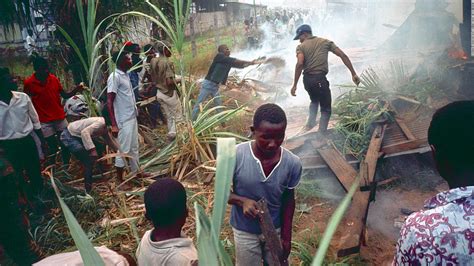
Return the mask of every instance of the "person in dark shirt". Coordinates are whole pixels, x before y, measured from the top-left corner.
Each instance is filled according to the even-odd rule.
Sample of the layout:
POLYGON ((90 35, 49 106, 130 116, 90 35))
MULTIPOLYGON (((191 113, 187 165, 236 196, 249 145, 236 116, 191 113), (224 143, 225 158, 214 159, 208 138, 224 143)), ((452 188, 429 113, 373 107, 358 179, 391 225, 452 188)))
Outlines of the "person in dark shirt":
POLYGON ((139 93, 139 83, 140 79, 139 74, 140 73, 142 69, 141 67, 136 67, 142 64, 142 59, 140 58, 141 48, 139 44, 128 42, 126 42, 125 45, 124 50, 127 52, 131 53, 131 57, 133 66, 132 69, 128 73, 130 80, 132 84, 134 95, 136 101, 140 101, 141 99, 139 93))
POLYGON ((203 102, 210 96, 214 98, 214 104, 218 106, 222 105, 218 89, 219 89, 219 84, 225 85, 229 72, 232 67, 239 68, 244 68, 251 65, 261 63, 257 60, 249 61, 245 61, 230 57, 230 50, 227 45, 220 45, 218 48, 218 53, 214 58, 212 63, 204 80, 202 83, 197 101, 194 107, 192 117, 194 121, 196 119, 199 112, 199 105, 203 102))

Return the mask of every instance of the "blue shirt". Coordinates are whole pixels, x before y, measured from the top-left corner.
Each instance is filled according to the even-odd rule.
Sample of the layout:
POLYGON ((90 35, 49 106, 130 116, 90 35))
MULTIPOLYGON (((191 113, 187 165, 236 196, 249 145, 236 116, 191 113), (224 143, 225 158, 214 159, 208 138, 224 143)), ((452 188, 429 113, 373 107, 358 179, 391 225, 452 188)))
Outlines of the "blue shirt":
MULTIPOLYGON (((233 179, 233 193, 257 201, 263 198, 266 200, 275 228, 281 228, 282 200, 282 194, 287 189, 294 189, 299 183, 302 171, 302 166, 299 157, 282 147, 281 152, 280 160, 269 175, 265 176, 261 163, 253 153, 251 146, 251 141, 237 145, 236 150, 236 164, 233 179)), ((242 207, 234 205, 232 207, 230 224, 236 229, 253 234, 261 234, 261 229, 257 219, 249 218, 244 216, 242 207)))

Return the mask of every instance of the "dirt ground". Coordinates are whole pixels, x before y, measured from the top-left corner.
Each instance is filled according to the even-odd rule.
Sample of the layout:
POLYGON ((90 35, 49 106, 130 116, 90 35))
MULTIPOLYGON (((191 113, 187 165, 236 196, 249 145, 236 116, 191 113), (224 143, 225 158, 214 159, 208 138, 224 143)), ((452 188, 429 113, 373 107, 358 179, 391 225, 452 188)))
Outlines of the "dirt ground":
MULTIPOLYGON (((401 211, 402 208, 407 210, 416 211, 423 209, 424 201, 435 195, 441 191, 449 189, 447 185, 434 171, 425 171, 414 173, 414 175, 401 178, 389 184, 378 187, 376 195, 376 200, 370 205, 367 223, 367 245, 362 247, 360 255, 355 255, 350 258, 336 258, 337 247, 331 246, 328 253, 327 263, 345 262, 351 265, 391 265, 395 252, 395 248, 399 235, 400 227, 406 217, 401 211)), ((314 236, 321 237, 332 214, 337 206, 337 201, 314 197, 302 200, 298 199, 299 204, 303 203, 313 208, 306 213, 295 213, 294 241, 298 242, 302 242, 306 243, 314 241, 314 236), (313 240, 308 237, 308 234, 313 234, 313 240)), ((299 264, 302 260, 293 256, 293 260, 294 264, 299 264)), ((337 240, 340 234, 338 230, 333 239, 337 240)), ((314 257, 315 247, 312 251, 314 257)), ((340 226, 344 224, 343 220, 340 226)))

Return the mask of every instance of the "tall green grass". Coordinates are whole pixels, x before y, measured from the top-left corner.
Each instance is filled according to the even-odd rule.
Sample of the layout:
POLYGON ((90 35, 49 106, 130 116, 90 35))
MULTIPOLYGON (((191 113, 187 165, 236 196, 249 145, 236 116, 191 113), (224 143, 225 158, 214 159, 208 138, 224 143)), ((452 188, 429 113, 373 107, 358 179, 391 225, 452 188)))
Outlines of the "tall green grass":
POLYGON ((61 197, 59 190, 55 183, 53 176, 50 176, 52 186, 54 190, 61 207, 63 213, 65 217, 70 233, 79 252, 83 261, 84 265, 96 265, 98 266, 105 265, 102 259, 81 227, 78 222, 74 215, 61 197))
POLYGON ((226 211, 228 198, 230 193, 232 178, 236 161, 235 139, 231 138, 219 138, 217 141, 217 157, 214 200, 212 215, 209 219, 203 208, 199 204, 195 203, 196 217, 196 228, 199 262, 202 265, 232 265, 231 259, 220 240, 220 234, 222 225, 226 211))

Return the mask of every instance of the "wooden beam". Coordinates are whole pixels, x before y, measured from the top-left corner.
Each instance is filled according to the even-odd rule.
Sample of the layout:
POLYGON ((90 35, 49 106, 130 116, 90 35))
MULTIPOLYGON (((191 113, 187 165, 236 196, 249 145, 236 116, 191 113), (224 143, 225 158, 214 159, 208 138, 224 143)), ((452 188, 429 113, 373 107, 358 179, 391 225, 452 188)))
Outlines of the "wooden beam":
POLYGON ((415 140, 416 138, 406 124, 403 119, 399 118, 395 118, 396 121, 399 126, 406 137, 410 140, 415 140))
MULTIPOLYGON (((342 224, 339 228, 342 236, 339 242, 337 255, 340 257, 360 252, 360 247, 363 237, 370 201, 370 191, 357 191, 354 196, 350 207, 345 216, 345 224, 342 224)), ((369 185, 373 182, 378 159, 383 138, 386 127, 386 125, 378 125, 373 132, 369 147, 365 157, 365 163, 368 167, 362 167, 360 175, 366 175, 369 185)))
POLYGON ((352 167, 338 151, 333 148, 329 148, 325 149, 318 150, 322 158, 327 164, 334 173, 346 191, 347 192, 350 188, 358 174, 356 170, 352 167))
POLYGON ((382 153, 387 155, 406 151, 419 148, 422 146, 426 146, 427 144, 427 137, 422 139, 409 140, 407 141, 389 145, 382 147, 381 151, 382 153))

